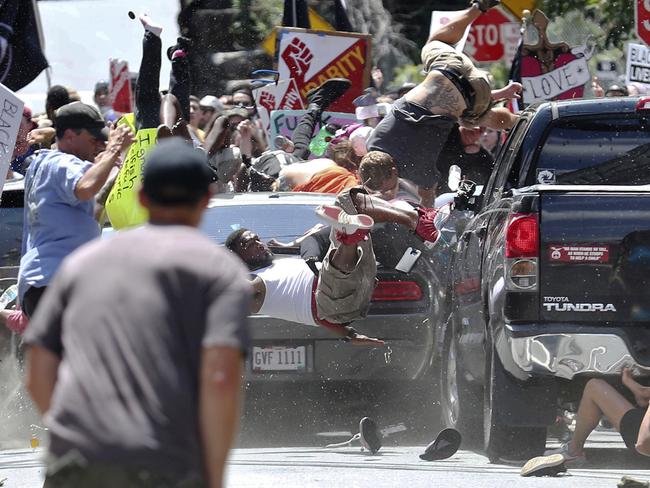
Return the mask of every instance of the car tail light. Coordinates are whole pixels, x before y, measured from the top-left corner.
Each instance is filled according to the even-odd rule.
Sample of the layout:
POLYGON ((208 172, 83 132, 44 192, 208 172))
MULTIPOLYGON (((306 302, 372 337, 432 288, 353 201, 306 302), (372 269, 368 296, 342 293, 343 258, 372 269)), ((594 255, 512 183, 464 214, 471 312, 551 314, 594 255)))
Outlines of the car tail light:
POLYGON ((409 281, 380 281, 374 290, 372 297, 372 301, 417 301, 421 299, 423 295, 421 288, 417 282, 409 281))
POLYGON ((636 109, 638 111, 643 111, 650 110, 650 97, 643 97, 637 102, 636 109))
POLYGON ((524 214, 516 213, 511 216, 506 231, 506 247, 505 252, 507 258, 537 257, 539 253, 539 229, 536 214, 524 214))

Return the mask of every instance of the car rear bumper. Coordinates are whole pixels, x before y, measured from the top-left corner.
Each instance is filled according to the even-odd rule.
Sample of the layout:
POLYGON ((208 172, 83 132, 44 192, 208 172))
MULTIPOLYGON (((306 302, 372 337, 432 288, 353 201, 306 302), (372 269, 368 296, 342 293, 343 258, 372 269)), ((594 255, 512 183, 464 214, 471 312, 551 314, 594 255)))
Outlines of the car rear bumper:
POLYGON ((539 326, 535 326, 536 332, 519 327, 515 328, 508 326, 505 330, 505 353, 509 356, 510 362, 501 354, 504 366, 511 362, 519 371, 510 371, 517 377, 521 371, 528 377, 537 376, 553 376, 570 380, 577 375, 619 376, 624 366, 650 372, 650 365, 643 364, 637 360, 624 337, 611 330, 585 330, 576 326, 574 330, 551 330, 540 333, 539 326))
POLYGON ((418 315, 400 316, 373 316, 353 324, 360 333, 384 339, 385 346, 353 345, 340 340, 331 332, 323 328, 290 323, 266 317, 251 317, 251 348, 246 368, 246 379, 251 382, 284 381, 385 381, 418 379, 428 370, 434 349, 433 328, 425 316, 418 315), (301 348, 308 354, 306 368, 298 371, 265 371, 253 367, 255 356, 261 350, 255 348, 276 347, 301 348))

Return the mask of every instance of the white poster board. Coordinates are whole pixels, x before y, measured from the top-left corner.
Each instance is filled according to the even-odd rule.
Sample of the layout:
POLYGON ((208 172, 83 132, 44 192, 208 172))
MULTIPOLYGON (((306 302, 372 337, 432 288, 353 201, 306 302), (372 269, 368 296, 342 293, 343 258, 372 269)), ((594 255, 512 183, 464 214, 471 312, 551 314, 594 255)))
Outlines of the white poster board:
POLYGON ((0 83, 0 198, 12 158, 18 131, 22 117, 24 104, 14 93, 5 86, 0 83))
POLYGON ((628 44, 626 67, 626 84, 629 84, 633 82, 640 83, 650 86, 650 47, 641 44, 629 43, 628 44))

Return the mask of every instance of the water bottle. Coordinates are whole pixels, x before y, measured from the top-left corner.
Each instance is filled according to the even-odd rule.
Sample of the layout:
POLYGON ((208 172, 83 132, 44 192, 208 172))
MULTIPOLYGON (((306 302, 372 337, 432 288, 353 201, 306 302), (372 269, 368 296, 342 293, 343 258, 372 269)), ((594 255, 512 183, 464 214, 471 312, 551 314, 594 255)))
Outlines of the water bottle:
POLYGON ((0 297, 0 310, 4 310, 8 305, 16 300, 18 292, 18 286, 15 284, 10 286, 6 289, 4 291, 0 297))
POLYGON ((337 129, 329 124, 325 124, 320 130, 310 143, 309 148, 310 152, 316 156, 320 157, 324 154, 330 142, 334 136, 337 129))

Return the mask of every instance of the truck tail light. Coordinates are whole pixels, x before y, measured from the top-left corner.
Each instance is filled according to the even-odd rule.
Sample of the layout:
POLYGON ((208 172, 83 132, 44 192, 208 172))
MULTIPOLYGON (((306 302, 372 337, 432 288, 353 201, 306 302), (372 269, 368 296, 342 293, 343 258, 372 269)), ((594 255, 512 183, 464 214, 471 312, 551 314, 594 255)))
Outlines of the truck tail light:
POLYGON ((527 214, 515 213, 510 218, 506 231, 506 247, 505 252, 507 258, 537 257, 539 253, 539 229, 536 214, 527 214))
POLYGON ((372 301, 378 302, 381 301, 417 301, 422 299, 423 293, 418 283, 413 281, 380 281, 374 290, 372 297, 372 301))
POLYGON ((536 214, 530 214, 514 213, 510 218, 506 231, 506 289, 513 291, 536 291, 538 282, 539 229, 538 221, 536 214))
POLYGON ((639 111, 645 111, 650 110, 650 97, 642 97, 644 98, 640 98, 638 102, 637 101, 636 110, 639 111))

